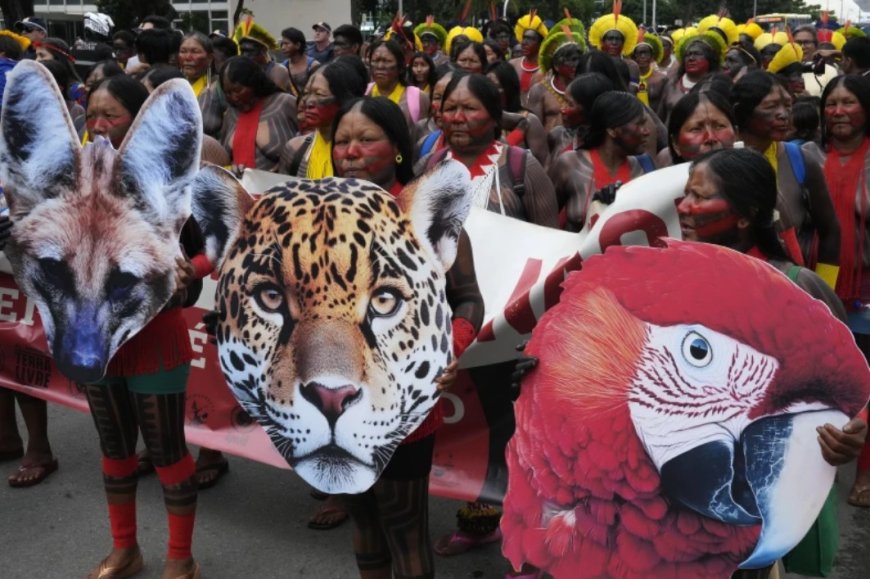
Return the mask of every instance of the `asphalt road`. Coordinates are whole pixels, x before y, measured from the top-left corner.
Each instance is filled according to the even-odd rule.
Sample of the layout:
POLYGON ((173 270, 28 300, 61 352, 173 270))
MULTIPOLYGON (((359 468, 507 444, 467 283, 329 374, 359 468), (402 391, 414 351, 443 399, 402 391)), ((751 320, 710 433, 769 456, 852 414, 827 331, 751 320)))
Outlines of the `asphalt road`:
MULTIPOLYGON (((292 473, 230 456, 231 472, 218 486, 201 493, 194 543, 194 556, 200 561, 205 579, 254 578, 350 578, 356 576, 349 524, 330 531, 312 531, 305 524, 318 503, 309 497, 306 485, 292 473)), ((110 547, 108 521, 101 485, 97 437, 90 416, 65 408, 49 405, 50 437, 61 468, 40 486, 28 489, 14 489, 0 483, 0 579, 65 579, 82 577, 106 555, 110 547)), ((159 484, 153 475, 139 481, 139 539, 146 557, 146 570, 138 576, 144 579, 159 577, 165 550, 166 523, 159 484)), ((870 579, 870 510, 854 510, 843 502, 840 509, 842 538, 838 564, 832 579, 870 579)), ((507 565, 496 544, 451 559, 437 558, 437 576, 451 578, 503 578, 507 565)), ((457 502, 432 497, 430 505, 432 534, 434 538, 453 529, 457 502)), ((852 474, 845 467, 840 474, 841 497, 845 495, 852 474)), ((0 464, 0 474, 13 471, 15 463, 0 464)))

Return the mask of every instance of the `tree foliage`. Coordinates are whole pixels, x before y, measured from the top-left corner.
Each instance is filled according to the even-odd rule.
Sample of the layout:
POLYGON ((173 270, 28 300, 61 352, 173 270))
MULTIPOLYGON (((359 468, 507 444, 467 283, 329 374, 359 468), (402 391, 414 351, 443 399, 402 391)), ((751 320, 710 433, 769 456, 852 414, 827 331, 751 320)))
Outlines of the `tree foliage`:
POLYGON ((28 16, 34 16, 34 4, 33 0, 0 0, 0 12, 2 12, 4 21, 7 27, 11 28, 14 23, 28 16))
POLYGON ((170 0, 96 0, 98 11, 109 15, 114 21, 116 30, 135 28, 143 18, 152 15, 162 16, 172 20, 177 17, 177 12, 172 6, 170 0))
MULTIPOLYGON (((735 22, 743 22, 753 15, 753 7, 757 3, 757 14, 763 14, 780 12, 818 15, 820 6, 802 0, 656 0, 656 23, 671 26, 680 19, 685 24, 697 21, 707 15, 717 13, 724 7, 735 22)), ((508 17, 511 23, 534 7, 544 19, 555 20, 562 18, 564 9, 568 9, 573 16, 588 24, 596 17, 611 11, 612 0, 511 0, 508 9, 508 17)), ((466 3, 462 0, 403 0, 403 9, 408 18, 415 23, 423 21, 428 14, 434 15, 437 21, 446 26, 455 24, 466 3)), ((373 14, 377 24, 384 25, 390 22, 398 10, 398 0, 352 0, 352 11, 357 20, 361 13, 373 14)), ((468 22, 488 20, 492 3, 487 0, 471 0, 468 22)), ((623 13, 639 23, 644 22, 643 11, 644 0, 623 0, 623 13)), ((647 7, 645 24, 652 25, 652 0, 646 0, 647 7)), ((500 1, 495 3, 500 16, 504 3, 500 1)))

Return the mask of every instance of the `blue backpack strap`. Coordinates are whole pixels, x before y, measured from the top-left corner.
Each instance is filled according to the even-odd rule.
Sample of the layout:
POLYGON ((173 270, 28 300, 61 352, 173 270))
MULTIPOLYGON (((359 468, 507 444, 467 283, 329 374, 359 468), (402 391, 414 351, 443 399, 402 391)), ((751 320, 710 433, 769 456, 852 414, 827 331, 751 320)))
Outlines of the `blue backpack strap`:
POLYGON ((643 170, 644 174, 652 172, 656 170, 655 165, 652 159, 649 154, 644 153, 640 155, 635 156, 635 158, 639 163, 643 170))
POLYGON ((427 136, 422 143, 419 155, 420 158, 424 157, 430 153, 435 143, 441 134, 441 130, 436 130, 438 131, 434 131, 427 136))
POLYGON ((804 160, 801 149, 797 144, 790 142, 784 142, 785 149, 795 178, 799 185, 803 186, 806 178, 806 169, 804 160))

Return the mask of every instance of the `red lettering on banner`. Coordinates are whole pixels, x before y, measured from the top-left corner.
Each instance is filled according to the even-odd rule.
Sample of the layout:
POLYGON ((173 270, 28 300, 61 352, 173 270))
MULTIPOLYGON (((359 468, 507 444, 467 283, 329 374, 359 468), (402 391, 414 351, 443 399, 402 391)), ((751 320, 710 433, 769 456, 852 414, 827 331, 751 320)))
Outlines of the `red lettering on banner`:
POLYGON ((564 280, 567 273, 581 269, 582 263, 582 256, 578 253, 569 258, 562 258, 550 274, 546 278, 544 287, 545 307, 545 311, 557 304, 562 290, 561 285, 564 280))
MULTIPOLYGON (((506 321, 521 334, 527 333, 534 327, 536 320, 529 299, 529 291, 538 279, 542 268, 542 260, 530 258, 526 262, 523 270, 508 301, 504 312, 506 321)), ((492 320, 482 328, 477 337, 478 342, 493 341, 495 337, 492 328, 492 320)))
POLYGON ((634 209, 619 213, 611 217, 604 225, 599 235, 599 242, 602 254, 607 247, 617 245, 622 245, 621 239, 624 234, 639 231, 644 233, 650 246, 661 246, 660 238, 668 235, 667 225, 657 214, 641 209, 634 209))
POLYGON ((28 298, 18 289, 14 287, 0 287, 0 321, 5 322, 14 322, 24 324, 30 326, 34 325, 35 303, 28 298))

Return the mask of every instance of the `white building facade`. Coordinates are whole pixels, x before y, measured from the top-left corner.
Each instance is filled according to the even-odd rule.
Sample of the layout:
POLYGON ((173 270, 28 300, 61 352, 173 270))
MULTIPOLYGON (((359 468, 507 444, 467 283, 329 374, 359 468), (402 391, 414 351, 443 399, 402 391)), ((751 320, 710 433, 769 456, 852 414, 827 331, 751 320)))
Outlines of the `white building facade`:
MULTIPOLYGON (((351 23, 351 11, 350 0, 245 0, 244 7, 254 12, 256 22, 278 38, 282 29, 292 26, 301 29, 308 39, 313 39, 312 24, 322 21, 329 23, 333 29, 342 24, 351 23)), ((207 33, 217 30, 232 33, 232 16, 238 4, 238 0, 224 1, 177 1, 171 3, 180 15, 175 26, 184 29, 189 22, 189 27, 207 33)), ((71 40, 82 34, 84 13, 97 11, 96 4, 83 0, 34 0, 34 13, 48 22, 50 30, 71 40)))

